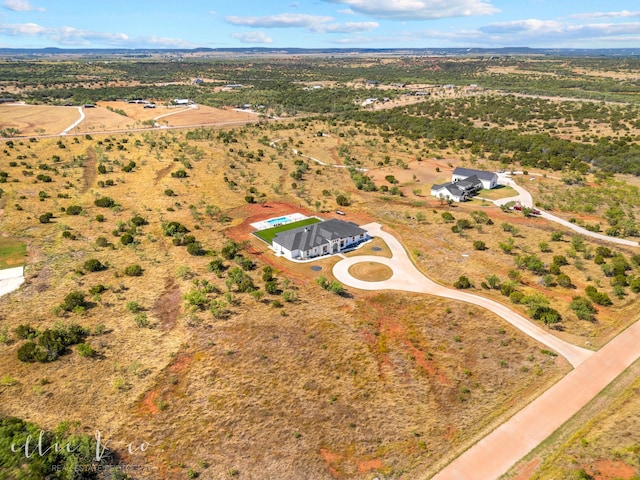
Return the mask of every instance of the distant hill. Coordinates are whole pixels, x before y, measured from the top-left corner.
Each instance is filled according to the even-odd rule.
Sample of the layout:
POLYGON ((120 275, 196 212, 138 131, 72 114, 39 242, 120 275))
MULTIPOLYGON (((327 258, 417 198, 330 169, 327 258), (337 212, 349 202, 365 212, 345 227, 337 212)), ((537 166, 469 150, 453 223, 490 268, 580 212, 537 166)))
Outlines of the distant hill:
POLYGON ((228 54, 245 55, 318 55, 374 54, 387 55, 449 55, 453 56, 468 55, 535 55, 556 56, 627 57, 640 55, 640 49, 623 48, 615 49, 585 49, 551 48, 510 47, 498 48, 391 48, 387 49, 361 48, 266 48, 259 47, 241 48, 205 48, 183 49, 67 49, 52 47, 46 48, 0 48, 0 57, 41 56, 55 56, 59 55, 72 56, 121 56, 137 58, 156 55, 228 54))

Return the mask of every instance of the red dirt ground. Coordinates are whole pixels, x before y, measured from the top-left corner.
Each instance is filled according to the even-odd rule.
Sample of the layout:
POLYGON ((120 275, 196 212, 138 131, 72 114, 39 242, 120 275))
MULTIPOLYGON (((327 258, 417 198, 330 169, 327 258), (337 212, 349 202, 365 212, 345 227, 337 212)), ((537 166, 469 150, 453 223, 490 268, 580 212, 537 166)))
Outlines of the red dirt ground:
POLYGON ((160 410, 156 404, 156 400, 159 396, 159 392, 155 389, 149 391, 141 402, 139 409, 141 414, 157 415, 160 410))
POLYGON ((512 480, 529 480, 535 472, 541 462, 540 458, 535 458, 528 463, 523 465, 518 469, 517 474, 512 480))
POLYGON ((635 469, 620 460, 611 460, 603 459, 595 462, 591 467, 584 469, 597 480, 629 480, 635 477, 636 473, 635 469))

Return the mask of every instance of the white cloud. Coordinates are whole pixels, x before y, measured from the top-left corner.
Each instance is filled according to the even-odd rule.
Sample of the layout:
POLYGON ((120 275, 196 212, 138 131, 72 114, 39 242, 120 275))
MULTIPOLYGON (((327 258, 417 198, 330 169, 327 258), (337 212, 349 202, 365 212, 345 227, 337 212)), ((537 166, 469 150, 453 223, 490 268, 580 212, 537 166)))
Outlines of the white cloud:
POLYGON ((23 12, 26 11, 45 11, 45 9, 41 7, 35 7, 27 0, 4 0, 2 6, 7 10, 23 12))
POLYGON ((314 25, 331 21, 331 17, 318 16, 302 14, 285 14, 257 17, 249 17, 229 16, 225 18, 227 22, 237 26, 246 26, 256 28, 280 28, 303 27, 309 27, 314 25))
POLYGON ((346 9, 344 9, 338 10, 338 13, 349 15, 354 15, 357 13, 352 10, 353 9, 348 8, 346 9))
POLYGON ((243 43, 262 44, 269 44, 273 42, 272 38, 267 35, 263 32, 256 31, 258 32, 240 32, 231 34, 231 37, 237 39, 243 43))
POLYGON ((47 27, 32 23, 22 24, 0 24, 0 35, 40 37, 65 46, 90 46, 96 44, 127 48, 142 48, 146 47, 165 48, 190 48, 195 45, 183 40, 164 37, 153 36, 143 37, 130 37, 124 33, 115 33, 84 30, 66 26, 60 27, 47 27))
POLYGON ((419 20, 492 14, 500 11, 495 6, 482 0, 322 0, 326 2, 346 5, 352 10, 358 13, 369 15, 378 18, 383 18, 399 20, 419 20))
POLYGON ((347 22, 340 24, 322 24, 310 27, 309 30, 318 33, 353 33, 369 31, 379 27, 378 22, 347 22))
POLYGON ((208 14, 213 15, 217 15, 217 11, 211 10, 208 13, 208 14))
POLYGON ((631 12, 633 11, 621 10, 623 11, 605 12, 594 12, 575 14, 569 16, 569 18, 580 19, 589 19, 612 18, 619 18, 640 17, 640 11, 631 12))
POLYGON ((543 46, 560 47, 565 46, 591 48, 604 47, 607 43, 616 43, 622 41, 627 41, 631 38, 640 38, 640 22, 616 23, 602 23, 572 24, 548 20, 529 19, 516 21, 499 23, 484 26, 479 29, 486 43, 490 44, 543 46))

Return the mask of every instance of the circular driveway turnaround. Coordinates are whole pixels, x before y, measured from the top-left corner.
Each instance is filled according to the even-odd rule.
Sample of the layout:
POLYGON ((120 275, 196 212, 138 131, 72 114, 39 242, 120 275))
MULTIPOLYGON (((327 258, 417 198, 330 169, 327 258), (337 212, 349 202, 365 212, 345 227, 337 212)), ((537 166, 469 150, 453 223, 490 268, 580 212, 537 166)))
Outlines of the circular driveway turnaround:
POLYGON ((373 223, 362 226, 372 236, 382 238, 388 245, 392 254, 392 258, 369 255, 344 258, 333 267, 333 274, 339 281, 348 286, 359 289, 371 291, 380 290, 396 290, 428 294, 473 304, 484 308, 496 314, 526 334, 563 356, 575 367, 579 365, 591 356, 594 352, 568 343, 556 337, 549 332, 539 327, 526 318, 498 302, 487 298, 453 289, 443 286, 429 279, 417 270, 409 258, 402 244, 392 235, 382 230, 382 225, 373 223), (391 278, 383 281, 371 282, 360 280, 352 276, 348 271, 351 266, 363 262, 375 262, 388 266, 393 272, 391 278))

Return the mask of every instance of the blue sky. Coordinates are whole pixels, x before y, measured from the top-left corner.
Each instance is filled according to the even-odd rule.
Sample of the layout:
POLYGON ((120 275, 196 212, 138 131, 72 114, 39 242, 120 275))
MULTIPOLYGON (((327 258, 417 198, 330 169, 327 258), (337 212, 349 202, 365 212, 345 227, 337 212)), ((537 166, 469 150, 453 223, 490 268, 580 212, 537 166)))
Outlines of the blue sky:
POLYGON ((609 0, 436 0, 186 0, 179 1, 150 0, 0 0, 0 47, 122 48, 265 47, 343 48, 356 47, 365 48, 492 47, 511 46, 585 48, 640 48, 640 2, 609 0))

